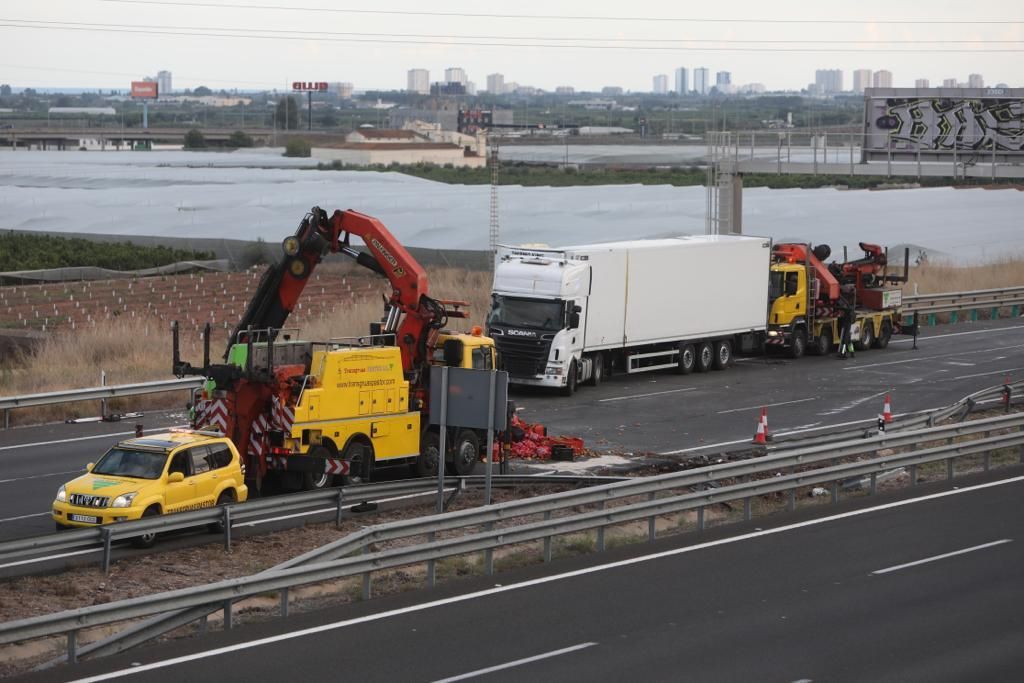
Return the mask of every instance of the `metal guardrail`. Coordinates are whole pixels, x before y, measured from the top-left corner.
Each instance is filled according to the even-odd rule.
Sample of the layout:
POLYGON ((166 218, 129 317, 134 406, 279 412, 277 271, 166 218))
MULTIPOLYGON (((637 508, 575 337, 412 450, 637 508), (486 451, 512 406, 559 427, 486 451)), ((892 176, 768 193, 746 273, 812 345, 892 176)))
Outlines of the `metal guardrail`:
POLYGON ((985 309, 998 309, 1004 307, 1013 307, 1018 309, 1024 302, 1024 287, 1010 287, 1006 288, 915 295, 903 297, 903 313, 930 314, 985 309))
POLYGON ((552 537, 582 531, 597 530, 597 550, 604 549, 604 528, 613 525, 647 519, 649 539, 656 538, 655 520, 660 515, 697 510, 699 528, 703 528, 705 506, 743 499, 745 520, 752 516, 751 499, 765 494, 789 491, 789 509, 794 509, 797 488, 832 483, 832 501, 838 501, 839 482, 856 477, 870 477, 872 494, 878 473, 897 468, 946 461, 948 477, 953 477, 956 457, 984 455, 987 469, 991 450, 1024 446, 1024 414, 1015 413, 957 425, 927 428, 896 435, 878 434, 872 438, 811 446, 768 455, 755 461, 732 462, 676 473, 627 481, 371 527, 260 574, 0 624, 0 644, 67 633, 69 659, 75 659, 77 635, 81 629, 177 610, 197 608, 208 611, 224 608, 226 627, 230 627, 231 601, 280 590, 283 614, 287 612, 288 589, 316 582, 363 575, 363 596, 370 597, 372 572, 427 562, 427 585, 434 583, 434 562, 442 558, 482 551, 486 553, 486 572, 493 572, 493 549, 533 541, 544 541, 544 560, 550 560, 552 537), (837 463, 854 455, 876 455, 879 450, 928 444, 943 441, 941 445, 861 460, 837 463), (421 536, 427 540, 374 550, 374 543, 421 536), (478 530, 459 536, 439 537, 445 533, 468 528, 478 530), (531 517, 522 524, 498 526, 503 521, 531 517), (578 512, 576 507, 595 504, 599 508, 578 512), (568 515, 555 517, 553 513, 571 511, 568 515), (826 463, 824 467, 808 470, 812 465, 826 463), (964 436, 980 437, 958 442, 964 436))

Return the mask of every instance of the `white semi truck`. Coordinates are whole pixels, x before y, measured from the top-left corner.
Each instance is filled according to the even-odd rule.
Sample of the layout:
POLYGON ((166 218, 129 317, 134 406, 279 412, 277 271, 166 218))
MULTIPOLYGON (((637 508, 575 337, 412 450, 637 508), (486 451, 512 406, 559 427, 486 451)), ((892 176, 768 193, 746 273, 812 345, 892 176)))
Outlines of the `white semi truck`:
POLYGON ((500 247, 496 259, 487 334, 494 339, 503 366, 513 383, 556 388, 571 396, 580 382, 598 383, 609 373, 635 373, 670 368, 682 374, 728 367, 736 349, 748 350, 765 339, 769 301, 769 276, 772 251, 770 238, 743 236, 682 236, 673 238, 630 241, 559 248, 500 247))

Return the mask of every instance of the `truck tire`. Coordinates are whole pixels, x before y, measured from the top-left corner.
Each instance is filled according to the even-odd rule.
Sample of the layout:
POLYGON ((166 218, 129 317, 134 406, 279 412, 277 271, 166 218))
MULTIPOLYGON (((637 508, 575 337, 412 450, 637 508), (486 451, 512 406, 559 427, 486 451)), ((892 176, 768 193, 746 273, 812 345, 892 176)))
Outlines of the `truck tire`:
POLYGON ((436 477, 438 473, 438 464, 441 460, 440 455, 440 442, 438 433, 434 431, 427 431, 422 437, 421 442, 420 453, 415 462, 415 471, 418 476, 423 477, 436 477))
POLYGON ((452 470, 456 476, 467 476, 472 474, 480 457, 480 441, 475 431, 465 429, 458 434, 452 460, 452 470))
POLYGON ((373 446, 361 440, 352 439, 346 447, 342 457, 349 465, 349 473, 343 477, 343 484, 353 484, 364 483, 369 480, 372 469, 373 457, 373 446))
POLYGON ((883 349, 888 346, 892 333, 892 326, 890 320, 884 320, 881 326, 881 330, 874 342, 874 348, 883 349))
POLYGON ((697 347, 697 352, 695 368, 698 372, 706 372, 710 370, 713 364, 715 356, 712 344, 708 342, 702 342, 697 347))
POLYGON ((789 352, 790 358, 797 359, 805 355, 807 345, 806 330, 802 328, 797 328, 792 334, 789 352))
POLYGON ((869 349, 875 344, 876 337, 872 322, 866 322, 863 327, 863 330, 860 339, 854 342, 854 346, 855 350, 862 351, 869 349))
POLYGON ((718 370, 723 370, 733 364, 732 343, 728 340, 719 340, 714 343, 714 350, 713 369, 718 370))
POLYGON ((594 354, 592 358, 592 375, 589 383, 593 386, 599 386, 604 379, 603 358, 603 354, 599 352, 594 354))
POLYGON ((676 374, 687 375, 692 373, 696 364, 696 350, 692 344, 680 343, 678 355, 678 362, 675 370, 676 374))
POLYGON ((809 350, 815 355, 824 356, 828 355, 832 349, 833 343, 831 330, 826 329, 816 338, 814 343, 811 345, 809 350))
MULTIPOLYGON (((333 475, 324 473, 316 474, 309 472, 302 473, 302 490, 306 491, 319 490, 329 488, 333 483, 333 475)), ((309 450, 308 455, 312 456, 325 458, 334 455, 331 450, 323 446, 314 446, 309 450)))
POLYGON ((574 359, 569 365, 566 385, 560 389, 563 396, 571 396, 575 393, 577 380, 577 365, 574 359))

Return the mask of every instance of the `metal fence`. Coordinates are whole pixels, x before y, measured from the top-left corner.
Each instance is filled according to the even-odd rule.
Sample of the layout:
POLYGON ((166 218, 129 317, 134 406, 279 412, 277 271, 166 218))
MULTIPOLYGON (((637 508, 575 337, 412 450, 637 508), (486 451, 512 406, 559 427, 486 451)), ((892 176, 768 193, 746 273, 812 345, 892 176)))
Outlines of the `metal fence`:
POLYGON ((914 486, 918 466, 946 462, 946 476, 954 477, 956 458, 982 456, 982 468, 988 469, 992 452, 1006 449, 1024 453, 1024 414, 1014 413, 948 426, 932 427, 789 449, 753 460, 726 463, 655 477, 647 477, 455 512, 376 525, 260 574, 0 624, 0 644, 66 633, 70 661, 78 657, 77 638, 81 629, 170 612, 198 614, 224 609, 225 627, 230 628, 232 601, 276 591, 281 597, 281 614, 287 614, 290 589, 327 580, 361 576, 364 597, 371 597, 373 573, 418 563, 427 563, 427 585, 435 583, 435 563, 441 559, 471 553, 485 552, 485 572, 493 572, 493 551, 500 547, 541 541, 544 561, 552 559, 552 538, 572 533, 597 531, 596 550, 604 548, 607 527, 646 520, 648 539, 655 539, 658 516, 696 510, 698 529, 704 529, 706 507, 732 501, 743 501, 743 519, 752 518, 752 499, 769 494, 788 492, 788 509, 794 509, 798 489, 828 484, 833 502, 838 501, 841 482, 863 480, 868 491, 875 494, 878 474, 898 468, 909 468, 914 486), (407 541, 380 548, 376 547, 395 540, 407 541))

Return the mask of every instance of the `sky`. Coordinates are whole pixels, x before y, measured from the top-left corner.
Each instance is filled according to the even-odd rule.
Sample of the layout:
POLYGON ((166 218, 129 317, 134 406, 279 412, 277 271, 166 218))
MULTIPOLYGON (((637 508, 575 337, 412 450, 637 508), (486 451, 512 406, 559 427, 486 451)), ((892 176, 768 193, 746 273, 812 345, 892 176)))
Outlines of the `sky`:
POLYGON ((655 74, 671 75, 677 66, 730 71, 733 84, 762 83, 770 89, 799 89, 814 81, 815 68, 842 68, 845 89, 851 89, 854 69, 891 70, 895 87, 912 87, 916 78, 927 78, 937 87, 945 77, 966 81, 969 73, 982 73, 986 85, 1024 86, 1024 4, 1016 0, 993 0, 979 4, 948 0, 921 2, 878 0, 798 2, 791 0, 732 0, 727 3, 688 3, 654 0, 643 3, 519 0, 515 3, 403 0, 300 0, 295 7, 284 0, 4 0, 0 5, 0 82, 17 87, 127 89, 131 80, 171 70, 174 88, 290 89, 292 81, 348 81, 358 90, 405 88, 408 68, 428 68, 431 81, 442 80, 445 67, 462 67, 481 90, 489 73, 502 72, 506 80, 550 90, 562 84, 589 91, 612 85, 635 91, 650 91, 655 74))

